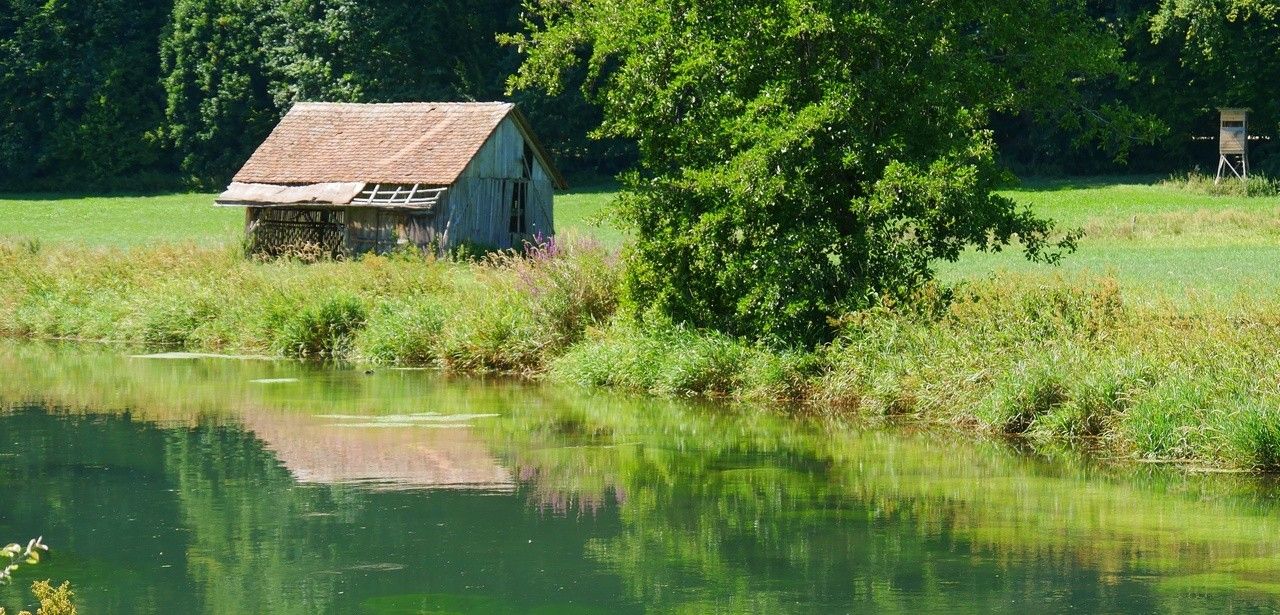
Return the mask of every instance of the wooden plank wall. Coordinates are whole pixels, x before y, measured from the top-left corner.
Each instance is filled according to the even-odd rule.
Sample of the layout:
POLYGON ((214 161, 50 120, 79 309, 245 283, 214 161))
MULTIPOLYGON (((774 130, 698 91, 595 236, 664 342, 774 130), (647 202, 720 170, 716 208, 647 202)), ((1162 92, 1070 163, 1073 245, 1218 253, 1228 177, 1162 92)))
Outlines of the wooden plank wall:
POLYGON ((398 211, 366 206, 346 208, 346 246, 351 253, 356 254, 372 251, 383 253, 390 251, 399 246, 398 239, 411 237, 405 213, 398 211))
MULTIPOLYGON (((469 242, 501 249, 513 247, 509 230, 510 205, 515 182, 521 180, 525 137, 514 121, 509 118, 501 123, 447 194, 436 231, 442 238, 442 246, 447 249, 469 242)), ((530 186, 529 232, 548 236, 554 233, 552 196, 553 185, 548 172, 535 157, 533 179, 530 186)))
POLYGON ((529 233, 549 237, 555 235, 553 209, 554 185, 547 171, 536 157, 533 167, 533 175, 529 190, 529 233))

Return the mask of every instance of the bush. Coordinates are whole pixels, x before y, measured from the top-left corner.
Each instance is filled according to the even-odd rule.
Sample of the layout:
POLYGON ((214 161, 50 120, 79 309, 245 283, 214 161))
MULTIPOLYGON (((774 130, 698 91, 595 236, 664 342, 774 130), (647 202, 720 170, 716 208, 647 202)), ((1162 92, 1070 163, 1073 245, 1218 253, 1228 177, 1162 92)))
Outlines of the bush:
POLYGON ((440 300, 427 296, 384 302, 371 314, 367 324, 357 337, 355 344, 359 357, 375 363, 410 365, 438 365, 442 333, 451 314, 448 308, 440 300))
MULTIPOLYGON (((49 581, 37 581, 32 584, 31 591, 38 601, 40 605, 35 615, 77 615, 77 610, 74 604, 74 594, 69 583, 65 582, 55 589, 49 581)), ((32 615, 32 613, 24 610, 17 615, 32 615)), ((5 610, 0 607, 0 615, 5 615, 5 610)))
POLYGON ((277 331, 273 345, 278 352, 287 356, 306 357, 339 357, 350 349, 353 337, 366 323, 366 311, 360 300, 352 296, 340 295, 320 300, 292 313, 276 313, 273 318, 277 331))

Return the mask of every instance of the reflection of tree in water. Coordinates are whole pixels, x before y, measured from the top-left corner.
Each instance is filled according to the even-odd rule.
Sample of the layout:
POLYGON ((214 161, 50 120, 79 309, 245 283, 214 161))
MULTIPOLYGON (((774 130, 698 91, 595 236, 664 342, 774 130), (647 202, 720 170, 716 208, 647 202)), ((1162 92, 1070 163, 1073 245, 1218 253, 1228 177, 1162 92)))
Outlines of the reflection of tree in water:
POLYGON ((337 583, 336 571, 330 571, 335 555, 323 549, 297 548, 310 542, 307 535, 334 521, 328 515, 337 510, 349 519, 359 516, 363 502, 357 497, 342 498, 342 490, 298 489, 292 477, 251 433, 206 422, 193 428, 171 431, 165 445, 165 465, 175 484, 186 527, 192 531, 187 557, 191 576, 202 593, 207 612, 234 613, 248 605, 270 613, 315 613, 327 611, 337 583))
MULTIPOLYGON (((619 500, 623 533, 593 540, 588 552, 624 577, 633 598, 643 604, 713 610, 768 611, 805 610, 819 606, 895 612, 915 610, 1016 610, 1038 605, 1128 611, 1196 605, 1209 609, 1223 597, 1155 583, 1153 574, 1191 575, 1204 570, 1230 569, 1233 561, 1280 553, 1273 503, 1262 507, 1250 493, 1255 484, 1151 470, 1142 478, 1130 468, 1116 472, 1070 459, 1041 464, 997 443, 962 445, 944 434, 895 434, 818 421, 798 421, 769 412, 730 413, 675 404, 647 403, 641 411, 622 402, 566 400, 558 413, 516 413, 514 420, 493 425, 504 430, 498 441, 515 439, 507 453, 521 476, 532 478, 538 502, 619 500)), ((1261 604, 1273 604, 1279 590, 1252 595, 1261 604)))
MULTIPOLYGON (((162 465, 165 431, 150 423, 134 421, 126 414, 107 420, 51 415, 42 407, 23 405, 0 413, 0 436, 5 442, 5 457, 0 457, 0 489, 4 494, 0 522, 0 535, 41 534, 53 549, 53 555, 41 563, 37 577, 74 581, 77 596, 120 612, 123 603, 156 609, 182 596, 186 585, 181 551, 186 535, 173 529, 172 519, 180 514, 172 498, 144 499, 130 497, 142 485, 162 493, 170 487, 162 465), (104 582, 94 588, 78 582, 91 576, 104 582)), ((26 602, 24 595, 29 583, 25 581, 2 588, 14 591, 7 603, 13 605, 26 602)))
MULTIPOLYGON (((759 411, 565 394, 547 390, 438 380, 427 375, 315 373, 302 366, 200 362, 183 364, 0 353, 0 370, 15 377, 0 383, 0 398, 44 399, 84 414, 56 419, 40 410, 0 416, 4 433, 40 442, 28 463, 1 463, 3 480, 33 498, 13 519, 47 519, 81 561, 54 561, 50 576, 94 580, 78 586, 106 610, 129 612, 134 605, 201 604, 210 612, 243 612, 243 604, 263 604, 282 612, 366 609, 365 599, 412 609, 483 593, 501 605, 562 605, 566 598, 610 608, 709 611, 1013 609, 1046 602, 1104 611, 1211 609, 1226 595, 1256 606, 1274 605, 1280 537, 1274 490, 1256 481, 1149 469, 1095 467, 1069 454, 1050 462, 1029 458, 1000 443, 972 444, 945 434, 892 433, 759 411), (430 435, 397 429, 331 431, 314 414, 398 415, 425 411, 501 414, 464 429, 430 435), (516 492, 503 495, 320 484, 364 477, 406 487, 519 482, 516 492), (176 551, 172 569, 111 570, 103 535, 121 538, 140 561, 176 551), (137 598, 111 596, 97 579, 119 579, 137 598), (261 387, 252 378, 302 377, 298 386, 261 387), (1208 573, 1230 593, 1204 592, 1208 573), (49 482, 47 494, 24 486, 49 482)), ((0 518, 7 534, 36 535, 45 530, 0 518)))

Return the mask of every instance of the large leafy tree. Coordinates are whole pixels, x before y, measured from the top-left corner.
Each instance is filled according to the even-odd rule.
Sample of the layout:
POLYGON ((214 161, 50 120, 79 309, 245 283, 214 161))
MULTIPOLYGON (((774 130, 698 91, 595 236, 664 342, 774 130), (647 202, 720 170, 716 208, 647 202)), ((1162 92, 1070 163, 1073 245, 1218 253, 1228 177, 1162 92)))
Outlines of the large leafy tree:
MULTIPOLYGON (((503 97, 506 77, 519 65, 515 52, 498 44, 495 34, 518 27, 519 0, 435 0, 410 4, 397 0, 177 0, 163 52, 167 106, 166 133, 190 178, 212 187, 223 183, 263 139, 280 116, 296 101, 369 102, 491 100, 503 97)), ((551 97, 532 91, 520 97, 530 114, 547 118, 545 135, 554 149, 582 168, 588 158, 625 158, 626 153, 596 145, 585 138, 589 121, 599 113, 578 95, 551 97)))
POLYGON ((159 84, 158 35, 169 13, 168 1, 137 2, 133 0, 0 0, 0 186, 112 183, 141 171, 162 169, 163 153, 152 133, 162 117, 163 95, 159 84))
POLYGON ((618 210, 635 237, 628 258, 628 289, 636 310, 780 344, 817 343, 832 334, 828 319, 887 295, 904 295, 931 277, 935 261, 957 258, 967 247, 996 251, 1018 237, 1030 258, 1053 259, 1072 238, 1054 238, 1051 225, 991 191, 1001 178, 987 124, 990 113, 1044 105, 1064 106, 1079 79, 1114 70, 1119 52, 1112 38, 1087 19, 1080 3, 1054 0, 911 2, 890 0, 541 0, 529 4, 528 34, 508 38, 528 55, 512 86, 555 88, 566 73, 585 63, 590 93, 605 107, 602 133, 636 140, 640 153, 639 170, 628 177, 618 210))
POLYGON ((165 134, 179 155, 183 172, 197 183, 214 183, 230 176, 268 132, 279 116, 273 104, 265 68, 269 47, 264 44, 269 15, 266 2, 259 0, 176 0, 170 25, 162 47, 164 85, 167 97, 165 134))

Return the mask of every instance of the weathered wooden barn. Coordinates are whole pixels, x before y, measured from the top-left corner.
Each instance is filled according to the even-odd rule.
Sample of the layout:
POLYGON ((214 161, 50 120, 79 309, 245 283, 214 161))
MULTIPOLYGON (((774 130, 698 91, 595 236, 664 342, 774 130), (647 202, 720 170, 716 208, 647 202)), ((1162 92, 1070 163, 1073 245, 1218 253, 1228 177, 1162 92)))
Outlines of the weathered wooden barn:
POLYGON ((216 205, 246 208, 246 231, 252 251, 271 256, 305 249, 335 256, 388 251, 411 244, 436 253, 464 245, 498 249, 518 247, 535 238, 553 236, 553 190, 567 186, 521 112, 509 103, 395 103, 389 104, 299 103, 292 108, 236 175, 216 205))

